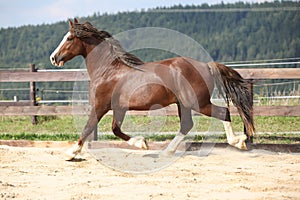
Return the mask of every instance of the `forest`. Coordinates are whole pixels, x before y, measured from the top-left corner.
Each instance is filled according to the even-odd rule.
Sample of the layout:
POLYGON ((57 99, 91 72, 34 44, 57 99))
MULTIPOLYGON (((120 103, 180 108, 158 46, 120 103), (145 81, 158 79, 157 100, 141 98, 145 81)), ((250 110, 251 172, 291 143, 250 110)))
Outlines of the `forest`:
MULTIPOLYGON (((115 14, 97 13, 91 16, 71 16, 69 18, 78 17, 80 22, 89 21, 99 29, 104 30, 114 35, 133 29, 147 27, 156 27, 168 29, 181 33, 191 38, 201 45, 206 50, 213 60, 220 62, 231 62, 261 60, 275 59, 300 58, 300 2, 290 1, 273 1, 275 2, 253 3, 245 3, 241 2, 230 4, 222 4, 210 5, 206 4, 185 6, 179 5, 168 8, 164 7, 132 12, 123 12, 115 14)), ((68 29, 67 18, 66 21, 59 22, 54 24, 30 25, 20 27, 0 28, 0 70, 9 69, 28 68, 28 63, 35 63, 39 69, 54 69, 49 60, 49 56, 59 43, 68 29)), ((145 61, 153 61, 177 55, 174 53, 151 48, 132 52, 145 61)), ((82 58, 78 58, 66 64, 65 68, 79 68, 83 62, 82 58)), ((5 90, 0 90, 0 99, 11 99, 13 92, 5 90)), ((58 83, 40 83, 39 87, 44 89, 55 88, 58 83)), ((59 83, 59 88, 64 89, 71 90, 73 86, 72 83, 59 83)), ((0 89, 12 87, 12 83, 0 83, 0 89)), ((132 43, 139 42, 143 38, 135 38, 131 36, 132 43)), ((20 94, 24 99, 27 94, 20 94)), ((298 67, 296 64, 288 67, 298 67)), ((18 87, 26 87, 26 84, 24 84, 18 87)), ((186 49, 187 54, 192 50, 186 49)))

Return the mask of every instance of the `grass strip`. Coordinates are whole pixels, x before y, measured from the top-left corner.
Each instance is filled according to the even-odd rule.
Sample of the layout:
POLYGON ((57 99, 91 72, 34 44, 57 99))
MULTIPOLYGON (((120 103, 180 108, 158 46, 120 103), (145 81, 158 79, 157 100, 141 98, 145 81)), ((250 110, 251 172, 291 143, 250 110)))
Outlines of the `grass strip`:
MULTIPOLYGON (((80 134, 69 134, 65 133, 59 134, 45 134, 27 133, 13 134, 9 133, 0 134, 0 140, 20 140, 43 141, 75 141, 79 139, 80 134)), ((275 134, 277 133, 272 134, 266 133, 268 134, 259 134, 254 137, 254 143, 259 144, 300 144, 300 134, 286 134, 284 133, 280 134, 275 134)), ((227 142, 226 135, 224 134, 199 134, 195 135, 190 135, 192 136, 187 135, 186 139, 189 141, 202 142, 227 142)), ((142 134, 147 141, 161 141, 172 140, 175 136, 175 134, 152 134, 150 135, 142 134)), ((98 140, 103 141, 123 141, 117 137, 112 134, 98 134, 98 140)))

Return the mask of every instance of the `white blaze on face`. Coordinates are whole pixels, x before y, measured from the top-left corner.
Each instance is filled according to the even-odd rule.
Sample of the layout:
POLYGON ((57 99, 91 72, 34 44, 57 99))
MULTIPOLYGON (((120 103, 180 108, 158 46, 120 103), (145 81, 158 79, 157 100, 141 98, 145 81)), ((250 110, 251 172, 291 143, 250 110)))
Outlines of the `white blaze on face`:
MULTIPOLYGON (((57 66, 61 66, 60 63, 56 63, 55 58, 55 56, 58 52, 62 46, 67 40, 67 39, 70 35, 70 32, 67 32, 58 46, 53 52, 50 56, 50 60, 53 65, 57 66)), ((63 66, 63 63, 62 64, 63 66)))

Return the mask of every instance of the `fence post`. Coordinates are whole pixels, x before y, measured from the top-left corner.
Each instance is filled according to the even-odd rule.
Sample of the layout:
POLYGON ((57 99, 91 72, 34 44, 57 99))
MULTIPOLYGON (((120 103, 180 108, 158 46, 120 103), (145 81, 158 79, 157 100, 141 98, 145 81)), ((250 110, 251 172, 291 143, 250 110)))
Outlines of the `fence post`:
MULTIPOLYGON (((252 108, 251 113, 252 116, 253 114, 253 104, 254 100, 253 89, 254 80, 253 79, 249 79, 249 81, 248 86, 247 86, 250 93, 250 98, 249 100, 252 108)), ((248 142, 253 143, 253 136, 251 136, 248 142)), ((247 131, 245 125, 244 128, 244 132, 247 136, 247 131)))
MULTIPOLYGON (((36 100, 36 83, 32 81, 30 83, 30 104, 31 106, 35 106, 37 105, 36 100)), ((35 64, 30 64, 30 72, 37 72, 36 67, 35 69, 35 64)), ((37 124, 37 116, 32 116, 32 124, 35 124, 33 125, 37 124)))

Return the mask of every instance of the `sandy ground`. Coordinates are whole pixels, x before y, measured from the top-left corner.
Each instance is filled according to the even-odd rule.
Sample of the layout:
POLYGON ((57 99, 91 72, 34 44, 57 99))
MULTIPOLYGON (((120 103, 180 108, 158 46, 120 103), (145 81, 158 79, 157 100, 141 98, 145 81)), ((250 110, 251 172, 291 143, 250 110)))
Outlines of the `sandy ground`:
MULTIPOLYGON (((36 147, 22 147, 0 146, 0 199, 103 199, 107 200, 114 199, 139 199, 147 200, 164 199, 280 199, 300 199, 300 154, 281 154, 258 150, 253 150, 246 152, 242 152, 229 148, 216 148, 207 156, 200 156, 196 151, 172 160, 167 167, 150 173, 146 170, 140 174, 124 173, 120 169, 114 170, 102 164, 110 160, 112 164, 120 162, 124 169, 134 170, 126 165, 140 166, 137 168, 141 170, 141 163, 133 164, 141 159, 135 160, 135 155, 145 154, 135 150, 120 150, 104 149, 97 151, 98 158, 101 162, 96 160, 94 155, 85 150, 78 158, 72 162, 65 161, 64 152, 70 144, 61 144, 55 145, 46 144, 47 148, 41 144, 36 147)), ((157 163, 161 162, 154 157, 146 158, 148 163, 157 163)))

